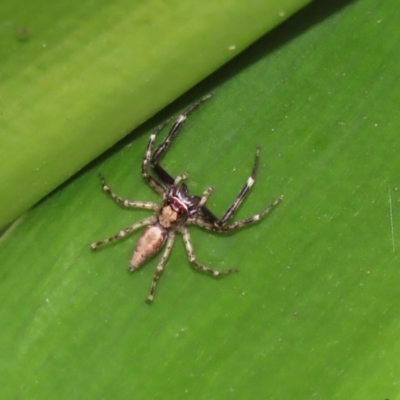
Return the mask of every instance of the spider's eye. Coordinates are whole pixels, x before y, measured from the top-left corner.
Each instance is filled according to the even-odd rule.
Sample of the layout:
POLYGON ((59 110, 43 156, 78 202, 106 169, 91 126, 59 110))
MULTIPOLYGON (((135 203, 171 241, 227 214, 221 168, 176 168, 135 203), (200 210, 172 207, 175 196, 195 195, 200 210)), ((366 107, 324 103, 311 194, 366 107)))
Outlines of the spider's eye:
POLYGON ((169 204, 174 211, 178 213, 183 213, 187 212, 187 207, 178 199, 174 197, 173 197, 169 199, 169 204))

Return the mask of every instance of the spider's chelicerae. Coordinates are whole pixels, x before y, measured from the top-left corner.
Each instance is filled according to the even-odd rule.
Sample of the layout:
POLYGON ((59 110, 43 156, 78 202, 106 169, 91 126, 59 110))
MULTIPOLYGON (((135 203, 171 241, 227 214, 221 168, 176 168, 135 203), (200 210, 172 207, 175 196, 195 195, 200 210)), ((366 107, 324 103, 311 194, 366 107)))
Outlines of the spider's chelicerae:
POLYGON ((186 225, 196 225, 206 229, 218 232, 228 232, 259 220, 270 212, 282 200, 283 196, 279 197, 261 213, 233 223, 228 223, 254 183, 258 167, 260 147, 256 148, 256 155, 252 173, 239 193, 236 199, 221 218, 217 218, 205 205, 207 200, 213 189, 212 187, 207 188, 201 196, 189 195, 187 186, 183 181, 187 178, 187 174, 180 174, 174 180, 158 163, 158 159, 168 148, 172 140, 177 134, 188 115, 204 102, 212 97, 212 92, 189 107, 179 116, 161 145, 152 153, 153 147, 157 134, 165 127, 169 120, 160 125, 151 135, 147 147, 141 168, 142 176, 148 183, 162 198, 161 204, 128 200, 122 198, 113 192, 107 185, 103 176, 101 176, 102 188, 112 199, 122 206, 152 210, 154 215, 136 223, 129 227, 120 231, 107 239, 96 242, 91 245, 91 249, 96 249, 100 246, 117 240, 124 237, 141 227, 147 227, 142 233, 136 245, 129 267, 131 271, 137 270, 143 262, 156 253, 166 243, 164 252, 157 266, 151 285, 147 300, 152 303, 157 282, 163 270, 174 242, 175 232, 182 234, 188 257, 193 266, 199 270, 215 277, 223 276, 236 271, 236 269, 229 269, 222 271, 212 269, 198 262, 194 255, 191 240, 186 225), (150 165, 157 179, 148 173, 150 165))

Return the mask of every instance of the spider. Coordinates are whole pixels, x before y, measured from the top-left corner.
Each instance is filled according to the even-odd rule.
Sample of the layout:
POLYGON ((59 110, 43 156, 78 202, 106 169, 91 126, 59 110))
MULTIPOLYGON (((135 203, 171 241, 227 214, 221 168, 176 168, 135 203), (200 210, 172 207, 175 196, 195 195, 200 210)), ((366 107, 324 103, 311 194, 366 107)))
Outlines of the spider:
POLYGON ((125 207, 152 210, 154 215, 142 220, 106 239, 91 244, 91 249, 94 250, 103 245, 120 239, 140 228, 145 227, 137 243, 129 265, 130 271, 136 271, 141 265, 145 261, 161 249, 165 244, 165 249, 154 274, 147 300, 149 302, 153 301, 157 283, 163 270, 173 245, 176 231, 182 234, 184 243, 189 261, 197 269, 216 278, 238 271, 233 268, 221 271, 212 269, 198 262, 195 257, 193 250, 190 235, 185 225, 195 225, 208 230, 219 232, 228 232, 257 221, 272 211, 273 208, 279 204, 283 197, 282 195, 260 213, 236 222, 228 223, 250 189, 254 185, 259 162, 260 147, 256 147, 256 155, 252 172, 235 200, 221 218, 217 218, 205 205, 214 187, 208 187, 201 196, 194 196, 189 194, 187 186, 183 181, 189 176, 185 173, 173 178, 159 165, 158 160, 161 155, 166 152, 172 140, 177 134, 190 113, 214 95, 210 93, 186 109, 177 119, 170 130, 167 136, 158 148, 152 152, 156 136, 167 124, 171 120, 169 119, 163 123, 151 134, 141 166, 141 172, 143 177, 147 182, 162 198, 161 204, 128 200, 122 198, 113 192, 107 184, 104 177, 100 175, 102 189, 116 202, 125 207), (149 174, 149 166, 157 177, 157 179, 149 174))

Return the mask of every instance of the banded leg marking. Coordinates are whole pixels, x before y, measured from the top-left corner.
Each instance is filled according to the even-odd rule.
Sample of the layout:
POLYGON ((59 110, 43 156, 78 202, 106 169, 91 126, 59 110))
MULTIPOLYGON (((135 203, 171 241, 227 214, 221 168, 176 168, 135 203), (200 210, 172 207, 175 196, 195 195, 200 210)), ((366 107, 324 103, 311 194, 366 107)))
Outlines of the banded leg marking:
POLYGON ((174 242, 175 234, 172 230, 169 234, 164 252, 158 264, 152 280, 151 286, 147 299, 148 302, 152 302, 154 298, 154 295, 157 283, 163 271, 174 242))
POLYGON ((155 211, 159 208, 159 205, 151 202, 132 201, 130 200, 124 199, 116 194, 111 189, 107 184, 103 175, 100 174, 101 183, 103 191, 107 194, 117 203, 125 207, 131 208, 136 208, 147 209, 155 211))
POLYGON ((204 220, 201 218, 196 218, 188 220, 188 223, 193 224, 205 229, 220 232, 225 232, 233 230, 244 226, 258 221, 271 212, 283 199, 283 195, 282 195, 277 199, 263 211, 260 213, 242 220, 233 223, 225 226, 218 226, 214 224, 204 220))
POLYGON ((156 217, 153 216, 138 222, 131 226, 118 232, 114 235, 106 239, 95 242, 90 245, 91 249, 94 250, 101 246, 118 240, 126 236, 136 230, 144 226, 146 226, 156 222, 156 217))
POLYGON ((196 259, 193 250, 191 242, 190 234, 186 228, 182 227, 180 230, 183 236, 183 239, 187 253, 188 258, 195 268, 210 275, 217 277, 223 276, 237 271, 238 270, 233 268, 221 271, 215 270, 200 263, 196 259))
POLYGON ((239 193, 236 199, 232 205, 228 209, 220 220, 216 221, 216 225, 223 226, 233 215, 242 202, 245 196, 251 188, 255 181, 258 168, 259 160, 260 147, 256 147, 256 155, 255 159, 252 173, 239 193))

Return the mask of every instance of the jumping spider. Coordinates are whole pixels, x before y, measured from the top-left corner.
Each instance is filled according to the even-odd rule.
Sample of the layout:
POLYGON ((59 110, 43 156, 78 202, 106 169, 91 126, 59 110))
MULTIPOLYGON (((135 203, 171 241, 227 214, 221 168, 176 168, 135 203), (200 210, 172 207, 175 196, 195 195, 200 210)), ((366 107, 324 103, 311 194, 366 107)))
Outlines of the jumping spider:
POLYGON ((157 134, 165 127, 169 120, 157 127, 150 137, 142 164, 141 169, 142 176, 148 183, 162 198, 161 204, 127 200, 120 197, 111 190, 106 183, 104 177, 100 175, 103 190, 115 201, 121 206, 146 209, 154 211, 154 215, 136 223, 129 227, 120 231, 110 238, 93 243, 91 249, 96 249, 100 246, 117 240, 126 236, 139 228, 146 226, 137 243, 129 267, 131 271, 137 270, 142 263, 156 253, 166 243, 165 249, 156 269, 147 299, 151 303, 153 300, 157 282, 163 270, 174 242, 175 232, 182 234, 188 257, 193 266, 199 270, 216 277, 223 276, 237 271, 234 269, 229 269, 222 271, 217 271, 199 263, 195 258, 189 233, 185 225, 196 225, 209 230, 220 232, 227 232, 257 221, 266 215, 281 201, 283 196, 278 198, 262 212, 253 216, 233 223, 227 224, 254 183, 258 167, 260 147, 256 148, 256 155, 252 173, 239 193, 236 199, 221 218, 217 218, 205 205, 207 200, 213 189, 212 187, 207 188, 201 196, 193 196, 188 193, 187 185, 183 182, 188 176, 184 174, 178 175, 174 180, 158 163, 158 159, 168 148, 172 140, 177 134, 189 114, 197 108, 204 102, 212 97, 214 93, 210 93, 189 107, 179 116, 161 145, 152 153, 153 147, 157 134), (149 172, 149 164, 157 177, 156 180, 149 172))

